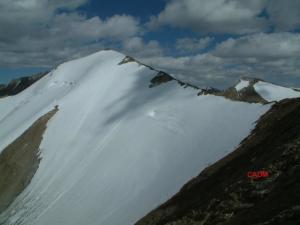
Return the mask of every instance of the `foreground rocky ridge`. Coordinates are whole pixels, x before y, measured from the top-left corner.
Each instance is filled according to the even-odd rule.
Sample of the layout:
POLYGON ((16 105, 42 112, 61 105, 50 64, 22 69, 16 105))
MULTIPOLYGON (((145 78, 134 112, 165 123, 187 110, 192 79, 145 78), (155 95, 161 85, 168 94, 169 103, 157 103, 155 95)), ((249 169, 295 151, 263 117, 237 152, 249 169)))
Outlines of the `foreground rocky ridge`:
POLYGON ((300 128, 300 98, 285 100, 273 105, 270 111, 263 115, 253 131, 241 144, 236 150, 221 160, 204 170, 200 175, 189 182, 175 196, 140 220, 136 225, 214 225, 218 224, 243 225, 295 225, 300 223, 300 128), (256 179, 247 177, 247 171, 265 170, 269 172, 269 177, 256 179))

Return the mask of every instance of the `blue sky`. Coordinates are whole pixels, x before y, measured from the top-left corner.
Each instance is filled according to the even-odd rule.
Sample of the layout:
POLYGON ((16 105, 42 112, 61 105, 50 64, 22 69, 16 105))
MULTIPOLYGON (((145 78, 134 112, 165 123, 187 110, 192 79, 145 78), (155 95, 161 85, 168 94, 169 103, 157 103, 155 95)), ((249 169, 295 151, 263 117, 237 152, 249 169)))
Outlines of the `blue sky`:
POLYGON ((150 16, 157 14, 163 10, 166 2, 163 0, 141 1, 137 0, 128 1, 114 0, 102 0, 100 1, 94 0, 88 2, 84 5, 78 8, 77 10, 88 14, 88 16, 97 16, 101 15, 101 17, 105 18, 110 17, 116 14, 126 14, 131 15, 138 18, 143 22, 147 22, 150 16))
POLYGON ((225 0, 158 0, 146 1, 130 0, 126 1, 116 0, 71 0, 67 1, 55 0, 1 0, 0 8, 0 83, 6 83, 12 78, 51 69, 62 62, 87 55, 105 48, 111 48, 132 56, 145 63, 201 86, 213 85, 219 87, 225 87, 232 84, 241 76, 248 76, 257 77, 285 85, 300 86, 300 1, 296 0, 225 0))

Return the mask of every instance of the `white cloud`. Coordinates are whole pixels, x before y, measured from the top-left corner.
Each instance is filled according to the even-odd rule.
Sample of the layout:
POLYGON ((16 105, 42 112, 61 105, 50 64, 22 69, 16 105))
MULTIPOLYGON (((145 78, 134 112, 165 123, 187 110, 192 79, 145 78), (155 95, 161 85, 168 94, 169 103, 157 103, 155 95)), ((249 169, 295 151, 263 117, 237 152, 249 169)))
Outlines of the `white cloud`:
POLYGON ((106 42, 106 47, 110 47, 112 42, 123 41, 140 33, 140 25, 137 19, 128 15, 115 15, 104 20, 97 16, 91 18, 79 13, 74 10, 79 6, 87 2, 87 0, 72 0, 68 1, 50 0, 18 0, 14 1, 6 0, 0 0, 0 25, 1 29, 0 36, 0 53, 6 57, 0 57, 0 66, 49 66, 67 60, 75 55, 92 52, 104 48, 103 43, 106 42), (58 9, 67 9, 66 12, 58 13, 58 9))
POLYGON ((153 40, 152 40, 147 43, 144 42, 142 38, 138 37, 133 37, 133 38, 125 40, 122 47, 125 54, 135 57, 140 58, 144 58, 161 56, 162 55, 164 50, 162 48, 157 41, 153 40))
POLYGON ((169 56, 153 57, 143 60, 153 66, 174 74, 179 78, 201 86, 205 86, 209 85, 224 88, 231 85, 241 76, 249 76, 261 78, 273 82, 289 86, 292 85, 299 86, 300 74, 300 34, 294 33, 275 33, 271 34, 259 33, 235 39, 230 38, 218 45, 213 51, 206 53, 182 57, 173 57, 169 56))
POLYGON ((76 13, 70 14, 65 14, 65 13, 56 16, 52 22, 52 26, 48 30, 50 35, 57 35, 68 40, 91 41, 103 38, 112 38, 115 40, 122 40, 126 38, 130 37, 138 33, 139 29, 139 24, 137 20, 131 16, 125 15, 115 15, 105 20, 102 20, 98 17, 87 18, 83 16, 76 13))
POLYGON ((85 15, 77 13, 76 8, 87 2, 87 0, 71 0, 67 1, 53 0, 0 0, 0 66, 10 66, 14 67, 27 66, 52 66, 60 62, 76 57, 80 57, 101 49, 117 46, 125 53, 153 66, 171 73, 177 74, 180 78, 202 86, 210 85, 224 87, 230 85, 240 76, 244 75, 258 77, 275 82, 279 81, 288 85, 289 81, 300 80, 300 33, 294 33, 280 32, 299 28, 300 15, 299 0, 250 0, 174 0, 168 1, 164 10, 157 16, 152 18, 151 25, 158 26, 167 24, 176 27, 190 28, 195 31, 205 33, 228 33, 243 34, 244 36, 235 39, 231 38, 217 45, 215 49, 206 53, 195 54, 208 49, 213 39, 208 37, 198 39, 188 37, 177 40, 175 46, 178 51, 193 54, 185 57, 178 57, 166 56, 167 50, 161 46, 159 42, 154 40, 146 41, 139 37, 141 33, 141 25, 137 19, 129 15, 116 15, 103 19, 98 16, 89 18, 85 15), (270 25, 274 25, 276 34, 257 33, 268 28, 270 25), (265 17, 256 17, 264 10, 265 17))
POLYGON ((151 28, 156 28, 165 25, 169 25, 175 27, 187 28, 199 33, 220 33, 243 34, 268 31, 272 26, 278 31, 290 31, 299 28, 300 24, 300 0, 213 0, 170 0, 167 3, 163 11, 150 19, 149 26, 151 28))
POLYGON ((264 59, 267 60, 271 58, 281 58, 300 57, 300 33, 274 33, 270 34, 260 33, 256 34, 247 36, 236 39, 231 38, 218 45, 214 51, 214 54, 221 57, 236 58, 255 58, 260 60, 264 59))
POLYGON ((196 52, 207 48, 211 44, 214 39, 210 37, 206 37, 198 39, 194 38, 181 38, 176 40, 176 49, 182 52, 196 52))
POLYGON ((174 0, 168 2, 164 10, 156 17, 152 17, 149 25, 153 28, 167 24, 176 27, 190 28, 194 31, 204 33, 212 32, 219 33, 234 33, 238 34, 251 33, 264 30, 267 24, 265 18, 258 17, 262 10, 267 0, 253 0, 249 1, 231 0, 174 0))

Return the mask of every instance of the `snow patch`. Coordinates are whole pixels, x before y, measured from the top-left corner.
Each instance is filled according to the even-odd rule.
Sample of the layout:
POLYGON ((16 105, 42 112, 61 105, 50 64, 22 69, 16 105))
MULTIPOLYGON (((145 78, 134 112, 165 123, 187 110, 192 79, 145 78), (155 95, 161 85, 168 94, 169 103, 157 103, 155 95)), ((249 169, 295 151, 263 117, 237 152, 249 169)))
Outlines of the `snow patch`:
POLYGON ((293 89, 275 85, 273 84, 261 81, 258 81, 254 86, 255 91, 263 98, 268 101, 270 102, 273 101, 279 101, 286 98, 293 98, 300 97, 300 92, 298 92, 294 90, 293 89))
POLYGON ((239 83, 235 86, 236 91, 238 92, 243 89, 249 86, 250 82, 246 80, 242 80, 242 78, 239 83))
POLYGON ((155 110, 152 110, 148 111, 147 115, 150 117, 154 118, 156 114, 156 111, 155 110))

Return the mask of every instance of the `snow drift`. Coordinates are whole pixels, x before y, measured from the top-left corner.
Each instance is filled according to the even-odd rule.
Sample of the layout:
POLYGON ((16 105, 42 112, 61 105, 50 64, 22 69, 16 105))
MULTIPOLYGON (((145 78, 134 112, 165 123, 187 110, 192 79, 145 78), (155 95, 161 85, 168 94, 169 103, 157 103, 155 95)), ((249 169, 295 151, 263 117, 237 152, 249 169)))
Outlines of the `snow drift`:
POLYGON ((40 117, 58 105, 59 110, 49 122, 40 147, 41 162, 37 171, 30 184, 23 192, 0 217, 0 223, 30 225, 83 225, 127 225, 132 224, 154 208, 174 195, 183 185, 207 166, 229 153, 247 136, 258 118, 269 109, 269 105, 255 104, 231 101, 221 97, 210 95, 197 96, 197 90, 190 87, 184 88, 174 80, 149 89, 149 82, 157 72, 135 62, 118 65, 125 56, 113 51, 102 51, 89 56, 64 63, 20 94, 0 100, 0 152, 18 137, 40 117))

